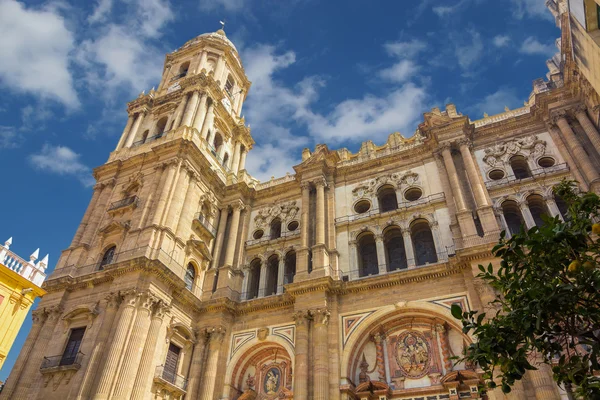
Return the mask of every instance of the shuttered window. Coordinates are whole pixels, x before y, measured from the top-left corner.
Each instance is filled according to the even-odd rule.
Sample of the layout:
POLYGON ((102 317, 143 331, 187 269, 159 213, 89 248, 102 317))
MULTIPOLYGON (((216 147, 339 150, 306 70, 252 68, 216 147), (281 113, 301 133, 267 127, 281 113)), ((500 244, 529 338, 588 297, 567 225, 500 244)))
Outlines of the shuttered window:
POLYGON ((177 374, 177 370, 181 348, 177 346, 172 343, 171 342, 168 349, 167 356, 165 362, 164 369, 163 378, 171 383, 175 383, 176 378, 177 374))
POLYGON ((75 363, 86 328, 80 328, 72 329, 69 338, 61 359, 60 365, 71 365, 75 363))

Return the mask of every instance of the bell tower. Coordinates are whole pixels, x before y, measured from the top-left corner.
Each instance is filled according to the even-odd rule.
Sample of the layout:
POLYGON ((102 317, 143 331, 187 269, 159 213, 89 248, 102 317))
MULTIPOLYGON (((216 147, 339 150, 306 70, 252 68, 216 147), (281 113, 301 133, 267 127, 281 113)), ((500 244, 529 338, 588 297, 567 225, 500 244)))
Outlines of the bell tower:
MULTIPOLYGON (((89 206, 69 248, 64 251, 57 265, 55 275, 80 275, 110 269, 121 261, 140 257, 159 261, 183 280, 193 280, 193 293, 199 298, 211 297, 217 286, 214 276, 204 284, 204 272, 211 266, 219 268, 237 258, 234 251, 241 251, 238 241, 241 237, 229 235, 233 223, 241 227, 240 218, 247 202, 237 189, 234 198, 227 198, 227 187, 252 184, 254 180, 245 171, 246 156, 254 142, 241 114, 244 101, 251 84, 246 75, 237 50, 223 30, 200 35, 166 56, 162 77, 158 86, 127 104, 128 120, 116 147, 105 164, 95 169, 96 186, 89 206)), ((229 279, 225 286, 231 287, 229 279)))

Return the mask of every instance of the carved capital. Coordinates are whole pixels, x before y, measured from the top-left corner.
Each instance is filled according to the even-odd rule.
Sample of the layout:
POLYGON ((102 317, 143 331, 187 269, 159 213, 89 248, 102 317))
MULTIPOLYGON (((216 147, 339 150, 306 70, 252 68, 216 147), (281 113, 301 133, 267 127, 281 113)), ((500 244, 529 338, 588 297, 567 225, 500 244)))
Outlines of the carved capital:
POLYGON ((211 343, 220 344, 223 342, 226 332, 225 328, 220 326, 215 326, 217 327, 212 327, 206 328, 206 332, 208 336, 209 334, 209 339, 211 343))
POLYGON ((550 118, 553 123, 557 125, 560 120, 566 120, 567 114, 568 113, 564 110, 555 110, 557 111, 552 111, 550 114, 550 118))
POLYGON ((119 293, 111 292, 105 298, 106 304, 106 308, 109 309, 118 309, 119 305, 121 304, 122 298, 120 294, 119 293))
POLYGON ((134 289, 133 289, 122 292, 123 304, 124 306, 131 307, 136 307, 141 293, 134 289))
POLYGON ((315 309, 310 312, 310 316, 311 315, 315 325, 328 325, 329 320, 330 316, 330 311, 327 309, 315 309))
POLYGON ((60 305, 54 305, 56 306, 51 306, 46 308, 45 311, 47 315, 47 318, 48 322, 52 322, 57 321, 63 312, 63 307, 60 305))
POLYGON ((321 187, 326 188, 327 186, 327 182, 324 176, 316 178, 312 181, 315 186, 317 187, 321 187))
POLYGON ((299 311, 295 312, 292 316, 297 326, 306 326, 308 322, 311 317, 311 315, 309 311, 303 310, 305 311, 299 311))
POLYGON ((471 140, 467 138, 462 138, 456 141, 460 148, 461 147, 465 146, 471 149, 473 144, 471 140))
POLYGON ((575 106, 572 111, 575 116, 579 115, 577 114, 582 114, 586 116, 587 118, 587 106, 584 104, 580 104, 576 106, 575 106))
POLYGON ((374 343, 377 345, 381 345, 383 341, 385 338, 385 334, 381 332, 378 332, 370 336, 372 337, 374 343))
POLYGON ((230 204, 230 206, 232 209, 233 210, 239 209, 240 212, 244 210, 245 206, 243 202, 241 200, 237 200, 230 204))
POLYGON ((31 314, 33 325, 39 324, 43 324, 46 320, 48 316, 47 312, 46 312, 45 308, 39 308, 37 309, 32 311, 32 314, 31 314))
POLYGON ((300 183, 300 186, 303 191, 306 190, 310 190, 311 186, 311 183, 307 181, 304 181, 300 183))

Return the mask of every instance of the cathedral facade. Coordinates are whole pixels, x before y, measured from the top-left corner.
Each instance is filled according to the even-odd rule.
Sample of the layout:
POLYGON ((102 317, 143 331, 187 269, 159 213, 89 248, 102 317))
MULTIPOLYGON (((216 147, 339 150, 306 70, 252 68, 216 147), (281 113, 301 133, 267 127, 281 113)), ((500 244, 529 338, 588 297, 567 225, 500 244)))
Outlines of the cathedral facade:
MULTIPOLYGON (((251 85, 234 45, 221 30, 199 36, 167 56, 160 86, 128 104, 129 119, 115 149, 94 173, 97 182, 88 208, 69 248, 63 251, 55 270, 43 286, 47 293, 33 314, 33 325, 0 399, 184 399, 188 400, 247 399, 425 399, 506 398, 497 390, 479 395, 480 376, 477 366, 453 361, 474 338, 464 334, 449 310, 453 303, 466 309, 485 310, 496 294, 477 278, 479 264, 499 263, 490 252, 503 229, 509 234, 541 223, 542 215, 564 215, 564 202, 551 189, 564 178, 578 180, 582 190, 600 190, 600 137, 592 110, 561 69, 536 82, 530 98, 522 108, 472 121, 452 105, 427 111, 412 138, 392 132, 384 145, 364 142, 359 151, 333 150, 322 144, 304 151, 294 174, 259 183, 245 169, 246 156, 255 144, 240 112, 251 85)), ((526 374, 507 399, 559 399, 563 394, 553 381, 548 365, 526 374)))

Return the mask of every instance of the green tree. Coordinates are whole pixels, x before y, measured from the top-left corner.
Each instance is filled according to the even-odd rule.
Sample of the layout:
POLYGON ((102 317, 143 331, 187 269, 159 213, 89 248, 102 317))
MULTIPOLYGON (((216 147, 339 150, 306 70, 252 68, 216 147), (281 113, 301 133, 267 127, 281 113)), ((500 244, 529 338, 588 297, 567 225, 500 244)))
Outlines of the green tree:
POLYGON ((539 361, 551 365, 555 381, 569 391, 576 387, 575 395, 585 399, 600 399, 600 377, 593 375, 600 370, 600 291, 599 246, 600 224, 593 222, 599 220, 600 199, 595 193, 577 194, 573 181, 564 181, 554 189, 570 208, 565 222, 558 218, 545 218, 543 226, 521 231, 507 240, 504 231, 492 253, 501 260, 499 268, 479 266, 481 273, 477 276, 495 289, 497 296, 491 305, 497 311, 490 315, 476 311, 464 312, 459 306, 453 306, 452 314, 463 323, 463 332, 473 334, 477 341, 466 348, 463 360, 478 364, 485 371, 484 378, 488 386, 493 389, 500 383, 503 392, 508 393, 516 381, 521 379, 527 370, 534 370, 539 361))

